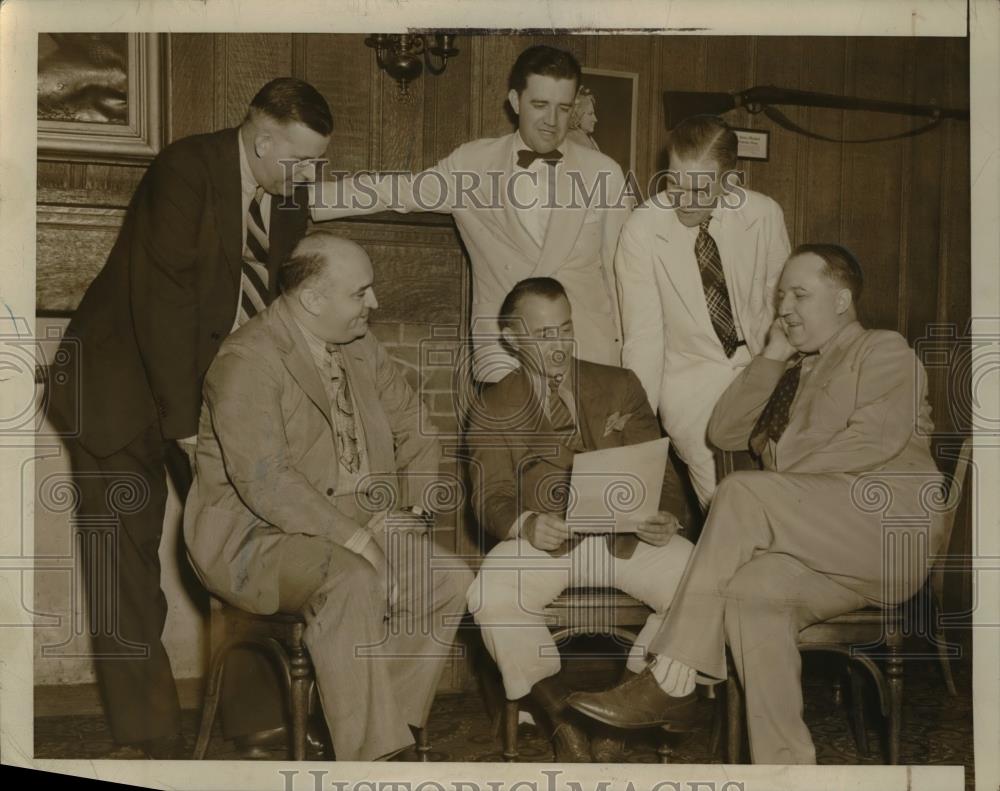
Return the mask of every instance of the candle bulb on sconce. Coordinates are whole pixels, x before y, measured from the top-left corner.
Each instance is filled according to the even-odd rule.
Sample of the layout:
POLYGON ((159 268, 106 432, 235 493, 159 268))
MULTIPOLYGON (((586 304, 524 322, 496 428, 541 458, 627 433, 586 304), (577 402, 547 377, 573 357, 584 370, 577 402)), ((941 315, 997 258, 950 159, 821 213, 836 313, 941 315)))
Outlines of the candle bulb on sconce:
POLYGON ((371 34, 365 40, 365 44, 375 50, 379 67, 383 70, 399 84, 399 98, 404 99, 409 98, 408 84, 420 76, 425 66, 429 74, 438 75, 444 72, 448 59, 458 55, 459 50, 453 46, 455 35, 447 33, 438 33, 433 35, 411 34, 371 34))

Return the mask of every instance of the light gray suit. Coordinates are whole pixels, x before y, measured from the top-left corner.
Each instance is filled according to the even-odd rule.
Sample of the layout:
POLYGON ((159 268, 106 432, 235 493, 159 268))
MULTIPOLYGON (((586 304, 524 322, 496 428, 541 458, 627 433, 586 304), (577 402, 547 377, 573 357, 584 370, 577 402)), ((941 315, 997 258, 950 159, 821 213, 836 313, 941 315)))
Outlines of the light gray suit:
MULTIPOLYGON (((680 660, 708 677, 726 678, 724 648, 727 640, 746 691, 751 752, 755 763, 815 763, 815 749, 803 720, 797 633, 805 626, 869 604, 893 604, 911 597, 927 577, 927 557, 942 550, 943 512, 929 509, 943 482, 928 449, 931 423, 924 370, 903 337, 893 331, 865 330, 856 321, 844 327, 821 354, 808 358, 785 431, 778 442, 769 441, 763 452, 764 471, 732 473, 720 482, 704 529, 661 632, 650 643, 650 652, 680 660)), ((708 430, 710 440, 723 450, 745 450, 755 423, 787 365, 757 356, 717 401, 708 430)))
POLYGON ((341 347, 356 414, 363 429, 371 477, 360 482, 356 494, 337 497, 338 453, 327 391, 284 296, 225 340, 206 377, 193 485, 186 504, 184 531, 192 563, 209 591, 250 612, 302 611, 306 618, 305 640, 315 666, 319 689, 338 760, 372 760, 413 742, 407 725, 423 726, 464 605, 464 594, 473 577, 461 562, 433 544, 428 534, 409 531, 372 535, 388 554, 399 586, 399 617, 384 623, 385 603, 375 568, 343 545, 378 511, 420 502, 423 491, 438 478, 439 447, 435 439, 420 432, 422 405, 384 349, 371 334, 341 347))

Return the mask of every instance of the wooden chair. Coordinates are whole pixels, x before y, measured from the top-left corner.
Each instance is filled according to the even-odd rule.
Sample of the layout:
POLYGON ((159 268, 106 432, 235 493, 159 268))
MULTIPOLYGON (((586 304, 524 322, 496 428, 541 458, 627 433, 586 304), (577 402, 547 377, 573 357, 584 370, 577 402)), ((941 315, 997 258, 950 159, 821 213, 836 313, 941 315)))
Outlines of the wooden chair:
MULTIPOLYGON (((858 750, 863 755, 869 754, 864 722, 862 669, 871 676, 878 692, 881 713, 888 723, 888 763, 898 765, 900 753, 904 661, 903 644, 911 623, 914 610, 925 610, 929 615, 929 636, 934 645, 948 691, 952 695, 956 694, 950 663, 950 653, 940 622, 943 583, 944 557, 934 563, 923 588, 909 601, 892 608, 868 607, 808 626, 799 632, 799 651, 832 651, 847 658, 851 690, 851 718, 858 750), (885 674, 876 662, 877 658, 885 658, 885 674), (933 605, 928 608, 921 607, 924 601, 933 605)), ((972 453, 971 439, 965 438, 955 455, 953 447, 940 449, 939 457, 956 459, 954 470, 948 478, 944 549, 948 546, 972 453)), ((742 692, 738 678, 730 663, 726 685, 728 730, 727 739, 727 760, 732 763, 741 763, 743 742, 743 715, 742 692)))
MULTIPOLYGON (((645 604, 613 588, 570 588, 565 591, 543 611, 557 646, 572 637, 583 635, 609 635, 626 647, 633 644, 651 611, 645 604)), ((518 729, 521 700, 504 700, 499 726, 502 733, 503 759, 508 762, 518 761, 518 729)), ((661 763, 668 763, 671 753, 667 745, 661 744, 657 750, 661 763)), ((617 652, 608 656, 620 656, 617 652)))
MULTIPOLYGON (((213 597, 211 601, 210 630, 210 661, 200 725, 193 756, 196 761, 205 757, 213 728, 220 698, 226 661, 231 651, 242 647, 265 652, 281 667, 288 696, 291 726, 290 759, 298 761, 306 759, 307 727, 311 702, 314 698, 315 680, 312 663, 303 641, 305 622, 300 614, 255 615, 232 606, 213 597)), ((430 744, 425 728, 415 729, 416 749, 420 761, 429 761, 430 744)))

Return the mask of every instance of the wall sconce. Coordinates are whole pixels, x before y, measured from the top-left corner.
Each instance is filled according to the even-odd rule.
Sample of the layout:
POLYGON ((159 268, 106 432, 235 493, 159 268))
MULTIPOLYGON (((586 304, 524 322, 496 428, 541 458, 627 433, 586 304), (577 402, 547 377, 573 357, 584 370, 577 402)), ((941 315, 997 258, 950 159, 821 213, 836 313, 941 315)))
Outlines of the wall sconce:
POLYGON ((365 39, 365 44, 376 50, 378 66, 399 83, 399 96, 404 99, 409 97, 408 84, 421 75, 424 65, 430 74, 438 75, 444 72, 449 58, 456 56, 460 52, 453 45, 455 35, 438 33, 432 36, 401 34, 373 34, 365 39), (439 65, 435 65, 433 58, 438 60, 439 65))

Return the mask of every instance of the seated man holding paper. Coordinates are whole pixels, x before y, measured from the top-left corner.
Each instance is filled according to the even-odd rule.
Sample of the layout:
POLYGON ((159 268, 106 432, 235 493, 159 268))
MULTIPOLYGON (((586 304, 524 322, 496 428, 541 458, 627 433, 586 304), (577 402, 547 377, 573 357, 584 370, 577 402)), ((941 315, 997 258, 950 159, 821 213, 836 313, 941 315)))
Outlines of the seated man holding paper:
MULTIPOLYGON (((691 542, 675 534, 682 527, 674 514, 658 510, 668 448, 638 378, 629 370, 577 360, 573 353, 574 338, 570 304, 560 282, 546 277, 519 281, 503 302, 499 319, 503 341, 518 358, 521 367, 486 389, 471 411, 468 439, 472 460, 474 503, 482 527, 500 541, 487 555, 468 596, 469 607, 502 674, 507 698, 516 700, 530 693, 551 720, 556 761, 613 761, 613 740, 595 741, 592 754, 588 737, 571 719, 563 704, 569 692, 559 675, 560 657, 540 611, 571 586, 609 586, 640 599, 654 609, 629 656, 626 674, 643 671, 646 641, 661 625, 692 550, 691 542), (596 520, 592 509, 574 521, 579 499, 567 496, 575 456, 586 461, 586 474, 577 469, 574 488, 598 488, 607 493, 607 518, 596 520), (595 452, 614 455, 619 448, 636 445, 632 458, 611 458, 603 469, 595 452)), ((682 513, 683 494, 679 478, 670 472, 664 499, 673 512, 682 513)))

